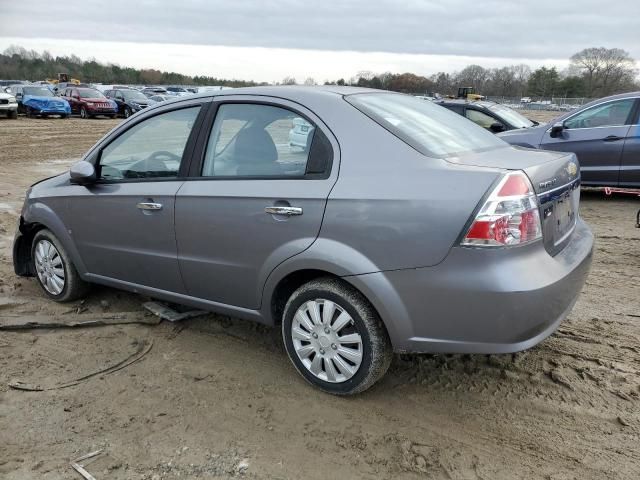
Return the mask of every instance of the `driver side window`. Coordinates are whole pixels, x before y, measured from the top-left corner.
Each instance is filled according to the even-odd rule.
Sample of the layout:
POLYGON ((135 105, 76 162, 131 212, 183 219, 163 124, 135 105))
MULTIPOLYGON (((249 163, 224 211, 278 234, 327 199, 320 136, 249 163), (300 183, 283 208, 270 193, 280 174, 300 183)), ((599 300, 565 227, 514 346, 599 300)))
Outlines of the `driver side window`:
POLYGON ((625 99, 621 100, 609 102, 591 107, 577 114, 564 122, 565 128, 575 129, 578 128, 591 128, 609 126, 621 126, 625 124, 634 105, 635 99, 625 99))
POLYGON ((158 178, 177 177, 184 150, 199 111, 201 107, 195 106, 160 114, 147 119, 137 124, 118 137, 102 150, 99 166, 100 180, 120 180, 158 178))

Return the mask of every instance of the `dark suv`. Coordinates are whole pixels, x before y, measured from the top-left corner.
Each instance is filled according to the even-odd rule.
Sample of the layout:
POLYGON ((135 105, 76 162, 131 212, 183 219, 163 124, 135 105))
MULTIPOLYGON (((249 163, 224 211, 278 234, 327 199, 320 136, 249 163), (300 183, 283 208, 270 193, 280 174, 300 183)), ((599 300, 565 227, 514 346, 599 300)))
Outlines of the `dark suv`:
POLYGON ((151 100, 138 90, 122 88, 124 89, 115 89, 104 91, 107 98, 114 100, 118 107, 118 114, 122 115, 126 118, 130 117, 133 114, 157 102, 151 100))
POLYGON ((92 88, 67 87, 61 93, 61 97, 68 101, 71 107, 71 114, 78 114, 83 118, 92 118, 98 115, 104 115, 114 119, 117 115, 118 111, 117 105, 114 101, 107 98, 104 94, 97 90, 92 88))
POLYGON ((538 122, 533 121, 525 117, 513 109, 497 103, 486 101, 448 100, 444 100, 436 103, 465 117, 484 128, 494 133, 497 133, 516 129, 527 128, 538 125, 538 122))

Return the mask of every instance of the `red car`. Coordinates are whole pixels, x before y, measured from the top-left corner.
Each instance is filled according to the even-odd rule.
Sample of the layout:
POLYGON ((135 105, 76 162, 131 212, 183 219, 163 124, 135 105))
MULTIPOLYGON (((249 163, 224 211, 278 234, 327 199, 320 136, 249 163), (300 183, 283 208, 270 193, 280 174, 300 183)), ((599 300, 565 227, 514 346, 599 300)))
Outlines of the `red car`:
POLYGON ((60 95, 70 103, 72 114, 78 114, 83 118, 92 118, 98 115, 104 115, 114 119, 117 115, 117 104, 108 98, 98 90, 92 88, 82 87, 67 87, 60 95))

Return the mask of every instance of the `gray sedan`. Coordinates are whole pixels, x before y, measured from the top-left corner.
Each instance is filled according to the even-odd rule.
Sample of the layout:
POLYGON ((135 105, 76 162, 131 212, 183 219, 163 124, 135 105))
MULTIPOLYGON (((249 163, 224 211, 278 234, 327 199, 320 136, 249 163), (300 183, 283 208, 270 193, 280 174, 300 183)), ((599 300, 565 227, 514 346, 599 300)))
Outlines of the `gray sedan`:
POLYGON ((633 92, 604 98, 591 102, 575 111, 564 114, 548 124, 532 128, 511 131, 500 134, 501 138, 514 145, 566 152, 575 152, 580 163, 582 181, 584 185, 640 188, 640 92, 633 92))
POLYGON ((100 140, 70 172, 36 183, 27 193, 14 246, 14 264, 17 275, 36 277, 46 295, 57 302, 82 298, 91 283, 112 286, 165 300, 281 327, 286 350, 297 371, 309 382, 327 392, 344 395, 363 391, 384 375, 395 352, 507 353, 529 348, 549 336, 569 313, 585 281, 591 263, 593 235, 578 213, 580 175, 574 154, 516 149, 466 119, 441 107, 409 96, 374 90, 328 86, 324 87, 261 87, 223 91, 155 105, 131 117, 100 140), (302 146, 290 146, 289 131, 301 119, 308 123, 311 139, 302 146))

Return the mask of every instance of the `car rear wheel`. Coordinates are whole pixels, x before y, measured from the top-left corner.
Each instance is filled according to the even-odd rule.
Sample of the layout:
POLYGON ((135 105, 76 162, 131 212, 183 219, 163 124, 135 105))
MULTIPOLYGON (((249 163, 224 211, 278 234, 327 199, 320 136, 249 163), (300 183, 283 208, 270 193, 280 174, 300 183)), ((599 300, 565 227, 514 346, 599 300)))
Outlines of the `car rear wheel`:
POLYGON ((289 357, 300 374, 311 384, 328 393, 339 395, 352 395, 368 389, 386 373, 392 358, 392 347, 384 325, 376 312, 363 295, 348 284, 338 279, 330 278, 321 278, 303 285, 292 294, 285 308, 282 325, 284 343, 289 357))
POLYGON ((88 284, 82 280, 66 251, 60 242, 50 231, 45 229, 38 232, 33 239, 31 256, 33 269, 39 284, 46 295, 57 302, 67 302, 80 298, 88 292, 88 284))

